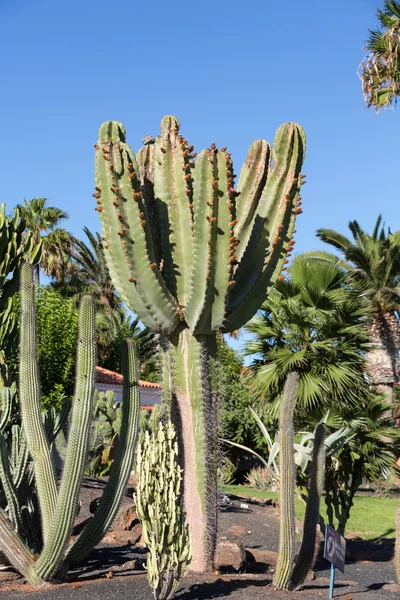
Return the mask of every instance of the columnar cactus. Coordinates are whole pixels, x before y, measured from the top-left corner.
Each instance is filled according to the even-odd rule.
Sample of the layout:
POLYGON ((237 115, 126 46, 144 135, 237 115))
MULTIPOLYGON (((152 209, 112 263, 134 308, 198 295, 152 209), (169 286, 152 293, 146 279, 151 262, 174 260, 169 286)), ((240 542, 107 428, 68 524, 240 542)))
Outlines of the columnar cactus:
POLYGON ((67 449, 59 488, 57 484, 48 435, 42 418, 39 373, 37 357, 33 273, 32 265, 24 264, 21 271, 21 332, 19 396, 23 427, 30 456, 32 461, 43 531, 43 545, 36 560, 28 546, 19 534, 28 523, 22 520, 15 492, 15 479, 11 478, 8 467, 4 438, 0 437, 0 474, 4 488, 7 492, 10 520, 0 511, 0 549, 17 569, 35 586, 44 585, 56 575, 61 565, 81 560, 87 552, 99 542, 115 516, 132 467, 139 415, 138 362, 133 342, 125 341, 122 348, 122 368, 124 379, 122 422, 120 442, 108 482, 96 514, 67 554, 67 548, 77 507, 82 476, 86 465, 93 413, 93 400, 96 360, 95 312, 93 299, 88 295, 82 299, 79 315, 79 332, 77 362, 77 377, 67 449))
POLYGON ((325 424, 319 423, 315 431, 312 463, 309 487, 303 529, 303 536, 299 554, 298 554, 289 584, 289 589, 294 589, 303 584, 309 571, 312 567, 316 551, 316 541, 317 527, 320 515, 320 504, 324 486, 325 468, 325 424))
POLYGON ((324 485, 325 463, 325 427, 322 422, 317 426, 314 436, 314 443, 310 479, 303 530, 303 537, 300 551, 296 558, 295 490, 296 486, 296 468, 295 461, 293 416, 299 381, 299 373, 291 372, 287 376, 281 400, 279 422, 279 439, 280 447, 279 460, 280 482, 280 536, 278 560, 276 574, 274 583, 278 589, 292 590, 303 584, 312 565, 315 553, 316 535, 317 525, 319 520, 320 502, 324 485))
POLYGON ((300 174, 305 152, 305 137, 302 128, 292 122, 282 125, 277 132, 273 149, 266 141, 258 140, 251 145, 236 188, 232 160, 225 148, 217 149, 214 143, 195 158, 192 148, 179 132, 179 123, 175 117, 167 116, 161 122, 161 133, 153 143, 148 143, 135 155, 125 139, 125 129, 120 122, 105 122, 100 129, 95 161, 97 210, 102 221, 104 251, 111 277, 121 297, 148 327, 162 334, 162 349, 169 354, 164 360, 164 399, 171 403, 171 413, 179 422, 183 451, 185 506, 192 539, 192 570, 197 571, 212 570, 215 549, 217 508, 217 399, 210 393, 209 358, 215 351, 216 332, 231 332, 247 322, 256 312, 281 271, 294 243, 292 235, 296 214, 301 213, 299 192, 304 176, 300 174))
POLYGON ((287 376, 281 400, 279 422, 279 440, 280 444, 279 461, 280 482, 279 493, 279 500, 281 517, 280 522, 280 534, 278 560, 274 584, 280 589, 289 589, 289 582, 293 571, 296 545, 295 501, 296 469, 294 454, 294 435, 293 416, 299 380, 299 373, 291 372, 287 376))
POLYGON ((176 433, 170 420, 164 425, 160 420, 157 429, 144 431, 138 450, 136 463, 137 487, 135 497, 137 514, 142 523, 144 540, 148 546, 147 571, 149 584, 153 591, 155 600, 167 600, 172 597, 177 588, 182 577, 188 569, 190 562, 190 539, 181 500, 181 491, 182 471, 178 462, 178 445, 176 433))

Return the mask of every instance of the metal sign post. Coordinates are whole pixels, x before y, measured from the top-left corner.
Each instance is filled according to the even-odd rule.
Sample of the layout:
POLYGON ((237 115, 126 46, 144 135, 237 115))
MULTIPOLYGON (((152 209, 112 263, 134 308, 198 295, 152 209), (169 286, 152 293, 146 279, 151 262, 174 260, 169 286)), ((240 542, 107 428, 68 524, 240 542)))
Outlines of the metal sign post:
POLYGON ((344 538, 330 526, 327 524, 325 532, 324 556, 331 564, 329 594, 329 600, 333 599, 334 589, 335 573, 336 567, 344 574, 346 546, 346 542, 344 538))
POLYGON ((329 600, 333 599, 334 588, 335 574, 336 568, 332 562, 330 572, 330 577, 329 596, 329 600))

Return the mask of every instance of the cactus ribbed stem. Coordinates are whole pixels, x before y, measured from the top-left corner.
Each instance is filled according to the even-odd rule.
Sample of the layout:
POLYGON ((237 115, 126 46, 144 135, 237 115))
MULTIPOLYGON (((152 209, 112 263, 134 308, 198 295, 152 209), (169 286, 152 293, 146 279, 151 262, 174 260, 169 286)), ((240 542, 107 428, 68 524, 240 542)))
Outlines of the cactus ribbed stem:
POLYGON ((41 404, 41 393, 38 358, 34 291, 33 268, 31 264, 25 262, 21 269, 21 280, 20 293, 21 305, 19 395, 21 414, 29 451, 33 459, 35 478, 42 518, 43 537, 46 542, 52 525, 57 496, 57 490, 55 476, 48 441, 42 419, 41 404))
POLYGON ((308 572, 312 568, 316 550, 316 540, 317 528, 320 512, 320 503, 324 485, 325 467, 325 425, 321 422, 317 427, 315 432, 313 454, 310 481, 303 530, 303 535, 301 547, 298 555, 289 585, 290 589, 294 589, 302 585, 306 579, 308 572))
POLYGON ((7 502, 8 508, 8 514, 15 531, 19 533, 21 526, 21 514, 15 486, 11 475, 7 449, 6 443, 2 434, 0 434, 0 479, 7 502))
POLYGON ((183 470, 186 475, 184 479, 184 502, 187 519, 191 531, 192 549, 191 570, 195 572, 212 571, 216 540, 218 510, 217 501, 217 484, 218 456, 216 412, 215 399, 211 393, 209 373, 209 357, 215 355, 215 336, 194 336, 186 329, 179 334, 179 339, 173 346, 175 381, 175 407, 183 443, 183 470))
POLYGON ((289 583, 293 569, 295 552, 295 535, 296 531, 295 518, 295 501, 296 467, 294 457, 294 435, 293 416, 299 380, 299 374, 292 372, 287 375, 281 400, 279 422, 279 439, 280 447, 279 458, 280 480, 279 498, 280 506, 280 532, 279 551, 277 567, 274 583, 280 589, 289 589, 289 583))
POLYGON ((398 583, 400 583, 400 501, 397 508, 396 519, 396 528, 395 551, 395 563, 396 575, 398 583))
POLYGON ((3 511, 0 509, 0 550, 5 554, 12 564, 29 582, 33 587, 43 587, 47 585, 46 582, 37 575, 34 568, 35 564, 33 555, 26 547, 11 526, 3 511))
POLYGON ((122 343, 121 358, 121 367, 124 380, 123 387, 122 413, 120 437, 116 455, 110 471, 109 479, 94 516, 70 550, 66 559, 67 563, 76 563, 83 559, 88 551, 96 545, 103 537, 115 518, 125 490, 132 467, 138 431, 140 400, 138 382, 139 367, 136 346, 132 340, 126 340, 122 343))
POLYGON ((87 458, 93 409, 93 398, 95 381, 96 359, 96 341, 95 305, 92 296, 85 296, 82 300, 79 313, 79 332, 77 358, 77 375, 71 425, 68 441, 68 448, 52 527, 36 566, 36 572, 42 579, 48 579, 53 576, 64 556, 69 539, 78 504, 80 487, 87 458))

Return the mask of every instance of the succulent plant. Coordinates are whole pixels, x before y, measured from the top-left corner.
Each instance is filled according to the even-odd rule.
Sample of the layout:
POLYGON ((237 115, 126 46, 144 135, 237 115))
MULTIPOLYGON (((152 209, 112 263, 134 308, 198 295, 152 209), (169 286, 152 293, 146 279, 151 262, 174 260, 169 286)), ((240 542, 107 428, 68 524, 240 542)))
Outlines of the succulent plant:
POLYGON ((1 203, 0 210, 0 325, 0 388, 8 384, 6 361, 4 350, 6 346, 11 353, 17 334, 16 322, 12 310, 12 296, 18 288, 19 280, 19 269, 23 261, 29 259, 32 264, 38 264, 41 258, 42 244, 34 245, 31 233, 24 235, 25 229, 25 223, 20 217, 18 209, 15 210, 12 218, 8 218, 5 213, 5 205, 1 203))
POLYGON ((11 476, 4 439, 0 435, 0 474, 7 497, 9 519, 0 511, 0 549, 33 586, 41 586, 55 577, 61 566, 81 560, 87 552, 98 543, 116 515, 131 469, 136 441, 139 410, 138 367, 134 343, 126 340, 122 347, 122 369, 124 377, 122 426, 119 445, 108 482, 95 515, 74 544, 68 549, 72 527, 78 505, 80 486, 87 458, 93 413, 93 404, 96 358, 95 312, 93 299, 88 295, 82 299, 79 315, 79 330, 76 384, 67 448, 59 487, 57 483, 56 473, 47 430, 51 427, 55 432, 60 424, 53 416, 48 416, 47 422, 43 419, 41 409, 41 395, 37 351, 33 273, 32 265, 25 263, 21 270, 21 307, 20 368, 19 397, 24 437, 31 461, 41 519, 43 543, 37 558, 25 541, 28 527, 30 536, 34 537, 32 522, 28 518, 24 520, 16 492, 15 473, 11 476))
POLYGON ((251 145, 236 188, 232 159, 226 148, 218 149, 214 143, 196 157, 192 147, 179 132, 180 126, 176 117, 168 116, 162 120, 160 134, 153 143, 146 143, 135 156, 127 142, 125 129, 121 123, 110 121, 103 124, 100 129, 95 158, 96 186, 94 195, 101 220, 104 251, 111 277, 120 296, 148 327, 160 333, 163 356, 163 397, 180 432, 183 450, 185 507, 192 539, 192 571, 212 570, 215 551, 217 523, 217 484, 218 474, 217 397, 210 392, 209 358, 215 354, 217 331, 228 332, 239 328, 255 314, 269 289, 280 275, 294 244, 293 235, 296 215, 301 212, 300 187, 304 180, 301 170, 305 152, 305 134, 297 124, 288 123, 278 128, 273 148, 266 141, 258 140, 251 145))
POLYGON ((137 487, 135 497, 137 513, 143 528, 143 538, 149 549, 147 561, 147 571, 149 584, 153 591, 155 600, 166 600, 172 597, 190 564, 190 540, 188 527, 186 523, 181 494, 182 471, 178 461, 178 443, 174 427, 170 420, 165 424, 160 421, 158 426, 143 432, 138 450, 136 462, 137 487))

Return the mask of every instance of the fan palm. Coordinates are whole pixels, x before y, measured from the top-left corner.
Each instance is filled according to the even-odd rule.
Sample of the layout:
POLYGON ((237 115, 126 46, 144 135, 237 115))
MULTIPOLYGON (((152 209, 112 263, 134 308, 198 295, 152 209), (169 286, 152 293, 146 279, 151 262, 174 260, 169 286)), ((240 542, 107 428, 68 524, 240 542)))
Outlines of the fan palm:
POLYGON ((366 47, 368 54, 361 64, 361 75, 362 87, 367 107, 375 106, 378 112, 382 107, 388 107, 395 103, 400 92, 400 2, 393 0, 385 0, 384 9, 377 12, 380 28, 370 32, 366 47))
POLYGON ((317 235, 320 239, 334 247, 342 253, 344 261, 340 261, 333 255, 317 253, 319 262, 323 257, 331 264, 337 264, 349 273, 353 285, 362 290, 363 296, 371 308, 371 312, 368 322, 369 334, 372 346, 368 353, 367 367, 374 385, 392 399, 394 386, 397 381, 399 365, 398 353, 400 342, 400 332, 398 316, 400 305, 400 231, 387 233, 379 215, 371 236, 367 234, 355 220, 348 224, 354 240, 352 240, 335 231, 327 229, 319 229, 317 235))
MULTIPOLYGON (((42 241, 42 259, 40 265, 46 275, 54 277, 58 280, 64 277, 70 271, 71 236, 66 230, 58 227, 61 222, 68 218, 67 213, 56 207, 48 205, 48 200, 45 198, 35 198, 31 200, 24 200, 24 204, 16 207, 25 222, 27 231, 31 232, 34 244, 36 245, 42 241), (46 232, 48 235, 41 235, 46 232)), ((38 265, 37 275, 39 280, 39 267, 38 265)))
POLYGON ((346 272, 338 265, 321 260, 297 258, 292 265, 288 279, 278 282, 259 312, 246 328, 252 335, 246 346, 246 354, 255 356, 249 373, 252 389, 264 403, 277 405, 288 373, 296 370, 300 376, 296 404, 306 412, 321 406, 350 406, 356 404, 362 391, 367 389, 367 382, 364 376, 364 354, 368 348, 368 343, 365 325, 366 311, 358 293, 348 288, 346 272))

